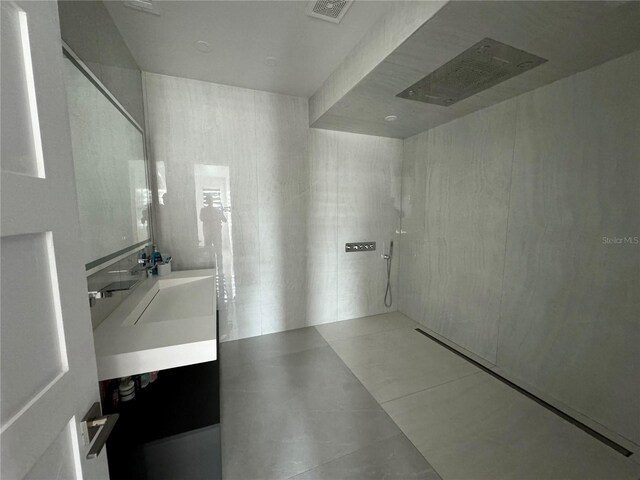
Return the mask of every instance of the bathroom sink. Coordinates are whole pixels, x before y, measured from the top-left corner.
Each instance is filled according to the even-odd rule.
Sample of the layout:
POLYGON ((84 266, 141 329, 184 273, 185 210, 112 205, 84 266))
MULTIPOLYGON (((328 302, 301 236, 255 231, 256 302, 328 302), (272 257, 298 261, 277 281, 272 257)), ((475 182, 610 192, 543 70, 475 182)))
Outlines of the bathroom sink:
POLYGON ((152 289, 153 297, 133 323, 137 326, 152 322, 175 321, 175 320, 205 316, 211 316, 215 314, 215 291, 212 287, 211 278, 196 278, 183 279, 168 279, 160 278, 156 283, 157 288, 152 289))
POLYGON ((99 378, 101 380, 194 364, 217 359, 216 342, 215 270, 194 270, 175 272, 163 277, 150 277, 139 285, 94 331, 94 336, 99 378))

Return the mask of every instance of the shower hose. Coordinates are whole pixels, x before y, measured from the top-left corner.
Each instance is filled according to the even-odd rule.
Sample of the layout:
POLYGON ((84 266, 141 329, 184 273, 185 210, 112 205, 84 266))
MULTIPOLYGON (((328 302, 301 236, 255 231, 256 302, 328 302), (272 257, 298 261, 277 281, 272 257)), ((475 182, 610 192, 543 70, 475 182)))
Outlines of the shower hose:
POLYGON ((391 266, 393 250, 393 241, 390 244, 390 250, 388 255, 384 255, 384 259, 386 260, 387 264, 387 284, 384 299, 384 305, 389 309, 392 305, 392 295, 390 282, 391 270, 391 266))

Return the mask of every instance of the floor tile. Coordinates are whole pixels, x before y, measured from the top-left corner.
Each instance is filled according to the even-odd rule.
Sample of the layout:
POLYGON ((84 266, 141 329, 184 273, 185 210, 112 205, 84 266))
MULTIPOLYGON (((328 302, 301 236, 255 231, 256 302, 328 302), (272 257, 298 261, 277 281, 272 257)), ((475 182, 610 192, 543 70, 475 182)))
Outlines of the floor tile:
MULTIPOLYGON (((222 443, 223 477, 230 479, 265 479, 288 478, 366 448, 379 442, 402 434, 387 414, 313 328, 262 337, 242 340, 230 350, 237 356, 233 361, 227 361, 223 351, 221 357, 222 443), (309 334, 307 330, 313 331, 321 341, 309 334)), ((416 449, 405 442, 405 446, 412 452, 416 449)), ((345 467, 352 468, 356 459, 345 467)), ((428 468, 425 460, 420 468, 428 468)))
POLYGON ((326 340, 332 340, 348 338, 391 330, 399 328, 414 328, 419 325, 411 320, 400 312, 391 312, 383 314, 336 322, 316 326, 316 328, 326 340))
POLYGON ((396 479, 408 480, 412 479, 429 480, 441 480, 438 475, 419 452, 404 435, 400 434, 378 442, 352 453, 326 463, 292 478, 296 480, 359 479, 396 479))
POLYGON ((221 366, 227 366, 256 362, 290 353, 298 352, 321 346, 326 346, 326 342, 312 326, 311 328, 302 328, 294 330, 221 343, 220 350, 221 366))
POLYGON ((382 403, 475 373, 478 369, 468 362, 410 328, 400 328, 392 330, 350 338, 327 341, 345 363, 371 393, 378 402, 382 403))
POLYGON ((298 411, 290 412, 281 409, 273 412, 262 411, 249 414, 248 422, 237 423, 223 414, 222 427, 222 441, 223 477, 229 479, 284 479, 362 448, 374 442, 398 434, 399 430, 383 411, 298 411))
POLYGON ((637 479, 640 474, 640 467, 579 429, 484 372, 479 373, 389 402, 382 405, 401 429, 444 479, 491 479, 544 480, 567 479, 637 479))
POLYGON ((273 358, 261 362, 234 366, 222 366, 222 385, 223 413, 229 415, 235 414, 246 415, 256 411, 271 413, 278 410, 293 411, 382 410, 379 405, 340 360, 328 345, 313 349, 273 358))

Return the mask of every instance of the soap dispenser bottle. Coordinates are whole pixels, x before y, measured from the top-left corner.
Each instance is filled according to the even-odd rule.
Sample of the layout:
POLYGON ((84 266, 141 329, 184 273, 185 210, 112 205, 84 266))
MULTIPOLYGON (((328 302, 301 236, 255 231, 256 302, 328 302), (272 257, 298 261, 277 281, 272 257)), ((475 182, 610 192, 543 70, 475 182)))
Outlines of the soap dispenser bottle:
POLYGON ((162 257, 156 246, 154 244, 153 249, 153 250, 150 257, 150 262, 153 266, 152 271, 151 269, 152 274, 157 275, 158 271, 157 265, 162 262, 162 257))

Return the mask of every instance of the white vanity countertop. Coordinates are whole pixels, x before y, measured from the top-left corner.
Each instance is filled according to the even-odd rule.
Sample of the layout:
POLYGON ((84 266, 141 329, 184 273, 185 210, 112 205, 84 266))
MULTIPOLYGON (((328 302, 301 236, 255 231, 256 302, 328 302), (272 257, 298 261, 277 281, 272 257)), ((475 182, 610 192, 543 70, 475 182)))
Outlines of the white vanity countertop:
POLYGON ((166 276, 152 276, 143 282, 94 330, 94 336, 99 380, 103 380, 210 361, 217 359, 216 342, 216 318, 215 271, 211 269, 174 272, 166 276))

